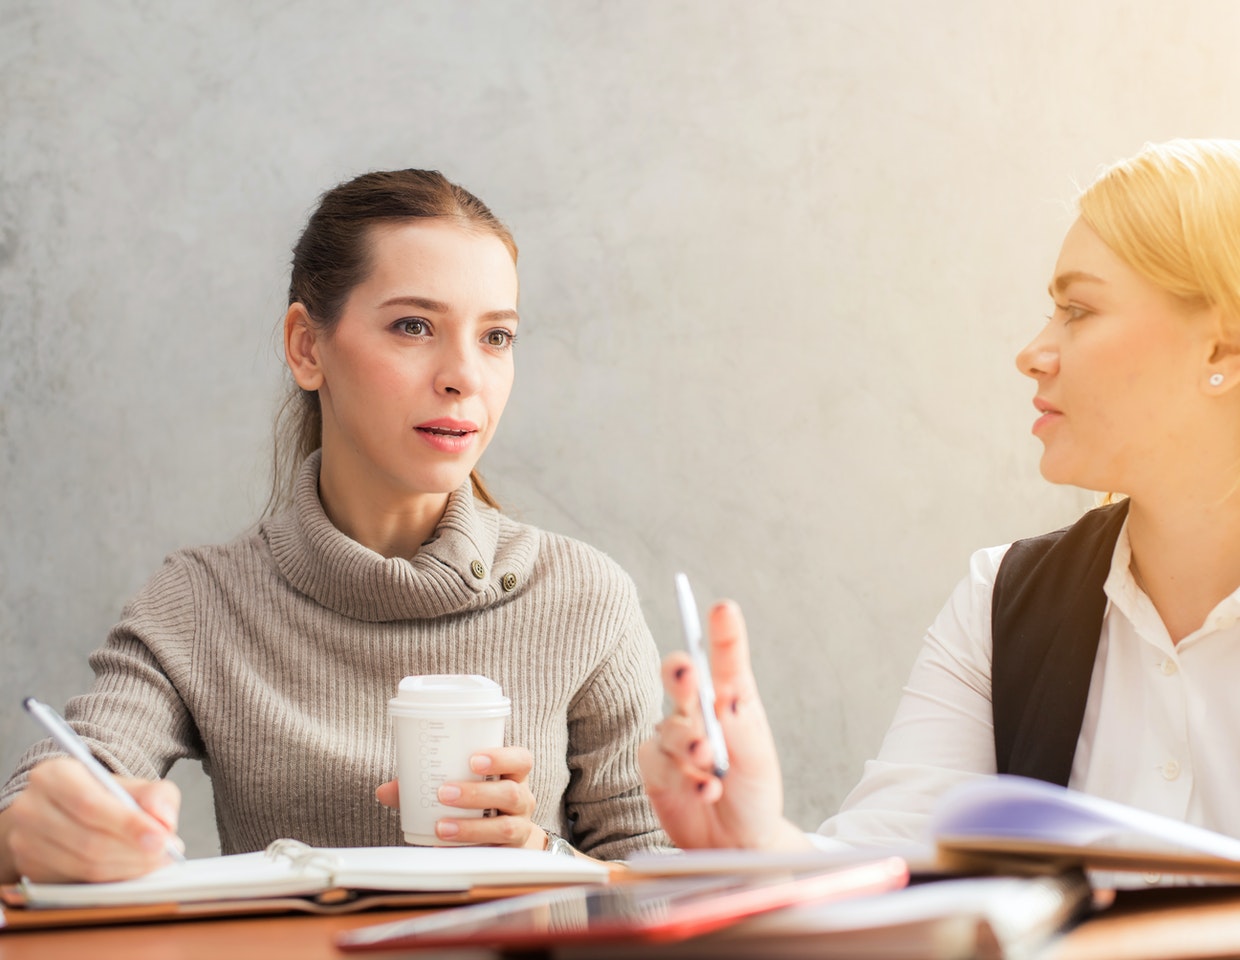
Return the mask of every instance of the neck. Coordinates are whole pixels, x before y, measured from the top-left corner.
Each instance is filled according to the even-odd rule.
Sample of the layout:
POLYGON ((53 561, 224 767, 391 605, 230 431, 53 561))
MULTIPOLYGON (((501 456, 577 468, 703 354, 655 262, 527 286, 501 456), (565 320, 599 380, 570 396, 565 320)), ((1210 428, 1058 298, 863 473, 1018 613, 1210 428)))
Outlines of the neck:
POLYGON ((411 558, 433 534, 446 509, 449 493, 401 494, 386 486, 373 477, 359 477, 341 470, 325 449, 320 469, 319 494, 325 513, 335 527, 351 539, 387 558, 411 558))
POLYGON ((1127 520, 1134 576, 1150 598, 1175 643, 1201 627, 1211 610, 1240 586, 1240 492, 1210 502, 1188 497, 1169 498, 1162 503, 1133 495, 1127 520))

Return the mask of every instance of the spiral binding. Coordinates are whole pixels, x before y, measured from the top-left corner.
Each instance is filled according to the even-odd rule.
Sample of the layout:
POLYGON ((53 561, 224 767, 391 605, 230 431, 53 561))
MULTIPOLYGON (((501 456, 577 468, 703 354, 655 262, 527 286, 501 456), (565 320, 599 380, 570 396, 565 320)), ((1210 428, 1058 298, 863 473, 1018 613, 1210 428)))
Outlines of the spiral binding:
POLYGON ((265 849, 266 856, 274 860, 285 858, 298 870, 318 868, 327 876, 332 877, 337 863, 336 859, 332 854, 315 848, 301 841, 283 837, 272 842, 265 849))

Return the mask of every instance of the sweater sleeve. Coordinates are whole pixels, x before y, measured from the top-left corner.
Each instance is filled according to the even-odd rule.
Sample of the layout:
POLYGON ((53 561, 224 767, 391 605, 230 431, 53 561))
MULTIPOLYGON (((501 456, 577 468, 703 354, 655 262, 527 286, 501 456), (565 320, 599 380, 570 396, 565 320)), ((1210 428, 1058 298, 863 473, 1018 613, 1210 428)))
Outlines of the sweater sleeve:
POLYGON ((635 587, 625 574, 626 588, 621 630, 614 647, 575 696, 569 711, 569 753, 570 783, 564 799, 575 845, 598 859, 621 859, 638 850, 671 846, 651 808, 643 786, 637 761, 638 746, 650 736, 661 709, 658 653, 637 601, 635 587))
MULTIPOLYGON (((200 741, 191 715, 178 691, 177 681, 189 681, 189 653, 194 632, 194 603, 192 587, 184 565, 172 557, 125 609, 119 623, 112 629, 104 645, 89 656, 96 677, 90 692, 68 700, 64 717, 103 764, 119 775, 148 779, 163 778, 178 758, 201 758, 200 741)), ((35 743, 19 760, 16 770, 0 792, 0 809, 4 809, 25 788, 30 771, 37 763, 62 753, 50 738, 35 743)))

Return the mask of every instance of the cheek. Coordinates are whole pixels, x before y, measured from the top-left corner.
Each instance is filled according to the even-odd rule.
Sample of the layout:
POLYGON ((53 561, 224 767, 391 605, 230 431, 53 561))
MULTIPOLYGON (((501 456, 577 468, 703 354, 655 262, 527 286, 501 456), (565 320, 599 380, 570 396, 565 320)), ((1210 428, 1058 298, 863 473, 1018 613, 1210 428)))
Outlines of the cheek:
POLYGON ((487 403, 488 411, 493 422, 498 420, 502 414, 510 397, 514 381, 514 368, 510 362, 503 368, 496 371, 487 388, 487 403))
POLYGON ((1078 402, 1082 400, 1106 422, 1121 419, 1142 408, 1157 406, 1164 388, 1158 383, 1157 364, 1132 352, 1122 351, 1101 351, 1095 355, 1082 357, 1073 391, 1078 402))
POLYGON ((346 366, 342 371, 348 378, 356 396, 369 398, 362 402, 371 405, 385 397, 395 398, 405 396, 422 377, 422 371, 412 368, 408 362, 400 363, 393 359, 358 354, 346 358, 346 366))

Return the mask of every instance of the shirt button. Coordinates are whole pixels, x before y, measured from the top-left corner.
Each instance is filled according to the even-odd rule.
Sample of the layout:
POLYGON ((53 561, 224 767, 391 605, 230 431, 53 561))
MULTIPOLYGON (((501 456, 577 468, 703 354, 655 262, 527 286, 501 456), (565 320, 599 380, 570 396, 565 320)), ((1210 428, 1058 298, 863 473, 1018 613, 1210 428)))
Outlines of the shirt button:
POLYGON ((471 564, 470 569, 473 576, 477 579, 482 579, 485 577, 486 571, 484 566, 480 560, 474 560, 471 564))
POLYGON ((1170 676, 1178 672, 1178 665, 1172 658, 1164 658, 1160 664, 1160 669, 1163 675, 1170 676))
POLYGON ((1164 779, 1169 781, 1177 779, 1180 774, 1180 766, 1177 761, 1172 760, 1165 763, 1162 768, 1161 772, 1164 779))

